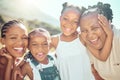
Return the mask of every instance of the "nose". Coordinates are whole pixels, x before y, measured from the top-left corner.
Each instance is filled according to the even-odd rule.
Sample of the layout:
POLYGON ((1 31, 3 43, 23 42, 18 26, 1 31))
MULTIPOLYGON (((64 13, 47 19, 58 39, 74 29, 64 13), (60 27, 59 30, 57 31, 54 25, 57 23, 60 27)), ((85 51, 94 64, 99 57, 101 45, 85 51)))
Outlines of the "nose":
POLYGON ((16 42, 16 44, 20 45, 20 46, 25 44, 23 39, 18 39, 16 42))
POLYGON ((87 36, 88 39, 92 39, 94 37, 94 33, 92 31, 88 31, 87 36))
POLYGON ((39 45, 37 48, 38 51, 41 52, 43 50, 42 45, 39 45))
POLYGON ((67 23, 67 27, 73 26, 73 22, 68 20, 67 23))

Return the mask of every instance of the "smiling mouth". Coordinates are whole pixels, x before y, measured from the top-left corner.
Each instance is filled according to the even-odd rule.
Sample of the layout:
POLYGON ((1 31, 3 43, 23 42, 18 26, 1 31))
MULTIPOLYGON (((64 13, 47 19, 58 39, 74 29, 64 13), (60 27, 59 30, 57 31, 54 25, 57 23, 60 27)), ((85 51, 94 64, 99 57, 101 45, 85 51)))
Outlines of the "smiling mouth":
POLYGON ((91 40, 88 41, 92 44, 97 44, 98 42, 98 38, 95 39, 91 40))
POLYGON ((63 28, 65 29, 65 31, 69 32, 73 29, 67 28, 63 28))
POLYGON ((37 57, 41 58, 44 57, 44 53, 37 53, 37 55, 36 53, 37 57))
POLYGON ((14 50, 20 53, 22 53, 24 49, 23 48, 23 47, 19 48, 14 48, 14 50))

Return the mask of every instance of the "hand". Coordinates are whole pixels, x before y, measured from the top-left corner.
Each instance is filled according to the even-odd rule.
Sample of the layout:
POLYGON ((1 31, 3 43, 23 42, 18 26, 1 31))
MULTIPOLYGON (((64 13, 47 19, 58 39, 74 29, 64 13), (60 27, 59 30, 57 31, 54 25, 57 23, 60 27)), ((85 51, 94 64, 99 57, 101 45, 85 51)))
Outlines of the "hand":
POLYGON ((91 64, 92 72, 95 78, 95 80, 104 80, 99 74, 94 67, 94 64, 91 64))
POLYGON ((0 49, 0 56, 4 56, 5 57, 9 60, 13 60, 12 56, 8 53, 5 47, 4 47, 0 49))
POLYGON ((109 36, 113 35, 113 32, 111 26, 111 22, 106 19, 106 17, 101 14, 98 14, 99 23, 105 32, 107 36, 109 36))
POLYGON ((23 77, 20 67, 15 67, 13 70, 13 77, 14 79, 12 80, 17 80, 18 78, 18 77, 22 80, 23 80, 23 77))

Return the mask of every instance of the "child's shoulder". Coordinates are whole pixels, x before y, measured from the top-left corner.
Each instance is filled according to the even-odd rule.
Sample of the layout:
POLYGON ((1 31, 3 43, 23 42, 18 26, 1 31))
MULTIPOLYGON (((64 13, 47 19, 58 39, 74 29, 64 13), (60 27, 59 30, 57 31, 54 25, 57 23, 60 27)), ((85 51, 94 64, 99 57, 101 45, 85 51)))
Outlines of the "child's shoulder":
POLYGON ((53 40, 57 40, 58 39, 60 35, 54 35, 50 38, 53 40))
POLYGON ((56 59, 55 55, 49 55, 48 53, 48 57, 49 61, 53 63, 54 64, 56 64, 56 59))
POLYGON ((54 60, 54 56, 50 55, 47 55, 47 56, 50 60, 54 60))
POLYGON ((52 36, 51 39, 51 45, 55 47, 57 46, 59 39, 59 35, 54 35, 56 36, 52 36))

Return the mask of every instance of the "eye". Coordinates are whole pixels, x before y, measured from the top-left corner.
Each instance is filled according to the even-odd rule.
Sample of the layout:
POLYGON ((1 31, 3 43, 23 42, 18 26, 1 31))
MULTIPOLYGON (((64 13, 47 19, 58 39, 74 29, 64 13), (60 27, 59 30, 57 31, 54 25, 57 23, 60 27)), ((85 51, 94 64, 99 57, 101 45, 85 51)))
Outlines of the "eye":
POLYGON ((87 33, 87 30, 81 30, 82 33, 87 33))
POLYGON ((27 38, 29 37, 25 36, 21 39, 29 39, 27 38))
POLYGON ((39 44, 33 43, 30 44, 33 46, 37 46, 39 44))
POLYGON ((76 24, 74 25, 78 24, 78 21, 73 21, 72 24, 76 24))
POLYGON ((17 39, 17 37, 10 37, 10 39, 17 39))
POLYGON ((41 45, 44 47, 48 47, 48 43, 46 42, 41 45))
POLYGON ((100 27, 96 27, 92 28, 93 31, 97 31, 99 28, 100 27))
POLYGON ((67 21, 68 20, 65 16, 63 19, 63 20, 67 21))
POLYGON ((78 21, 75 21, 73 22, 78 24, 78 21))
POLYGON ((48 44, 49 43, 44 43, 41 45, 47 46, 48 44))

